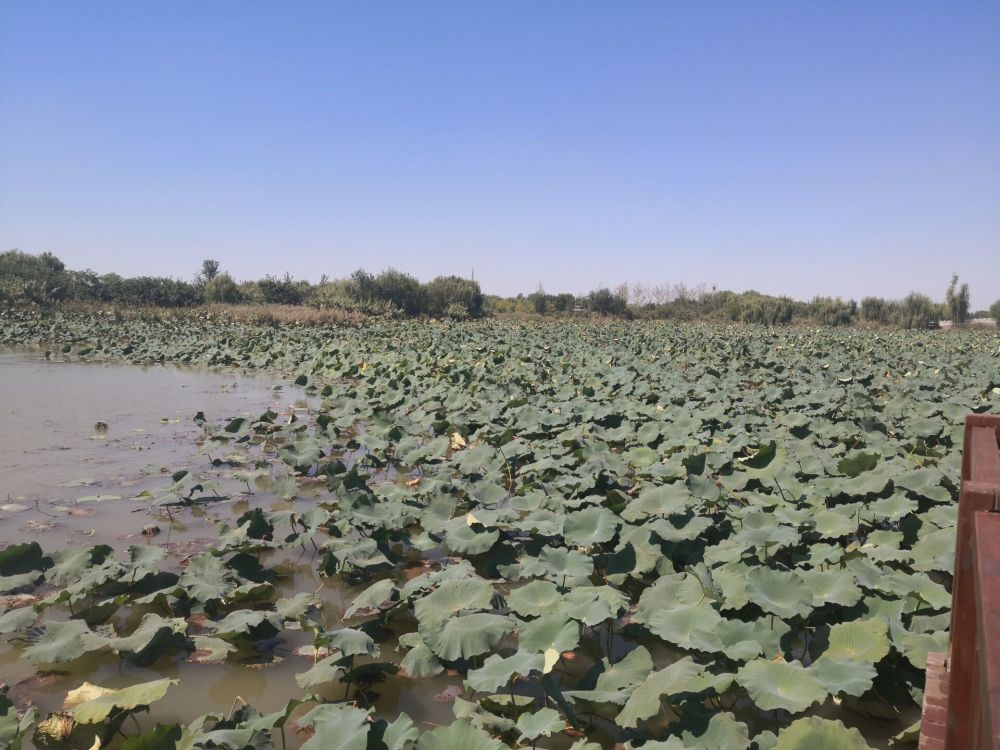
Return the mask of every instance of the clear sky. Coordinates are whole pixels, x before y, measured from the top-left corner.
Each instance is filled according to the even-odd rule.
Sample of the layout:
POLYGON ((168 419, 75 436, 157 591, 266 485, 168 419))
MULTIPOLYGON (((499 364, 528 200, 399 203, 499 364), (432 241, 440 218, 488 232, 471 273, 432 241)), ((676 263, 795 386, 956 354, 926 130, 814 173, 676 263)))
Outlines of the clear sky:
POLYGON ((941 299, 952 271, 969 281, 975 309, 1000 298, 1000 2, 972 2, 612 2, 479 2, 193 2, 61 2, 0 0, 0 248, 55 252, 71 267, 191 278, 207 256, 240 279, 283 273, 313 279, 393 266, 426 280, 438 274, 475 275, 489 293, 581 291, 622 282, 709 284, 810 298, 813 294, 901 296, 914 289, 941 299))

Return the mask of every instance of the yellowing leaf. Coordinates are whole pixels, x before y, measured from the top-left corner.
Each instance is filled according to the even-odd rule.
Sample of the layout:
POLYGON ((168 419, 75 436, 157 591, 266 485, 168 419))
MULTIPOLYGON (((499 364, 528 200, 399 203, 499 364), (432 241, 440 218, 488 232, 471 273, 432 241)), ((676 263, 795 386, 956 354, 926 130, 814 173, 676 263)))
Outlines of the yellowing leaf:
POLYGON ((560 657, 560 652, 553 648, 547 648, 544 653, 543 674, 547 674, 551 672, 560 657))

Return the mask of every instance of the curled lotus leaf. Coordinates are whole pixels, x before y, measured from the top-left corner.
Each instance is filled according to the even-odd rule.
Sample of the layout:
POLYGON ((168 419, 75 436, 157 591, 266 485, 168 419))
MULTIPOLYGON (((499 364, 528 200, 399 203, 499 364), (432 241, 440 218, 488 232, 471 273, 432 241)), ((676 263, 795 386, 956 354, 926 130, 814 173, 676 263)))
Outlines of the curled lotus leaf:
POLYGON ((504 745, 484 731, 474 726, 467 721, 459 720, 449 725, 437 728, 421 735, 416 744, 416 750, 502 750, 504 745))
POLYGON ((520 650, 507 658, 496 654, 487 657, 480 668, 469 671, 465 682, 466 686, 479 692, 491 693, 507 685, 518 675, 525 676, 534 671, 542 671, 543 665, 543 654, 520 650))
POLYGON ((445 661, 451 662, 480 655, 494 648, 503 636, 514 628, 514 622, 508 617, 486 613, 477 613, 451 618, 431 632, 423 634, 425 641, 434 654, 445 661))
POLYGON ((552 648, 559 653, 574 650, 579 645, 580 637, 580 624, 576 621, 563 614, 554 613, 542 616, 525 624, 519 628, 518 640, 520 648, 529 652, 542 653, 552 648))
POLYGON ((344 619, 349 619, 355 616, 360 610, 375 609, 394 596, 396 588, 392 579, 386 578, 375 582, 354 598, 344 615, 344 619))
POLYGON ((175 679, 164 678, 130 686, 119 690, 111 690, 87 683, 76 691, 72 691, 67 697, 67 706, 71 711, 75 722, 83 724, 90 724, 103 722, 113 710, 131 711, 138 708, 145 707, 163 698, 170 686, 177 684, 175 679), (90 691, 84 691, 89 685, 90 691))
POLYGON ((560 731, 566 726, 559 712, 554 709, 546 707, 536 712, 523 713, 517 718, 516 728, 523 738, 529 741, 533 741, 540 737, 547 736, 560 731))
POLYGON ((635 728, 639 721, 650 718, 660 711, 663 697, 676 695, 686 692, 700 690, 703 684, 704 667, 700 666, 690 657, 685 657, 663 669, 650 673, 645 681, 634 690, 615 720, 624 728, 635 728))
POLYGON ((52 621, 46 624, 44 633, 37 642, 25 649, 23 653, 24 657, 33 664, 72 661, 92 649, 84 643, 83 637, 92 632, 82 620, 69 620, 64 622, 52 621))
POLYGON ((481 577, 464 579, 443 581, 434 591, 415 601, 414 606, 416 617, 422 626, 429 627, 446 619, 463 610, 476 610, 489 608, 494 594, 493 586, 481 577))

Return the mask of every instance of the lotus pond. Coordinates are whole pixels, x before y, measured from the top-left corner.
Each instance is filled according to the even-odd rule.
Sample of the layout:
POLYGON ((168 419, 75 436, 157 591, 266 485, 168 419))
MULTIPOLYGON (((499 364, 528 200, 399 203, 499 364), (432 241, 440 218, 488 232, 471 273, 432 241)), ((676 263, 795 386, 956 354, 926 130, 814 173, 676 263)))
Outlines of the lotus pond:
POLYGON ((995 335, 622 324, 396 323, 354 328, 259 327, 215 321, 57 315, 0 318, 0 344, 39 352, 1 361, 6 508, 0 521, 1 745, 71 748, 371 748, 436 750, 514 747, 696 749, 886 747, 915 738, 927 652, 946 649, 962 424, 966 412, 1000 411, 1000 338, 995 335), (22 405, 42 388, 49 367, 67 379, 34 415, 22 405), (149 380, 148 409, 128 407, 127 372, 149 380), (68 408, 82 403, 88 432, 62 438, 68 408), (171 390, 163 379, 192 378, 190 391, 171 390), (103 390, 74 390, 73 382, 97 379, 103 390), (222 375, 167 367, 226 368, 222 375))

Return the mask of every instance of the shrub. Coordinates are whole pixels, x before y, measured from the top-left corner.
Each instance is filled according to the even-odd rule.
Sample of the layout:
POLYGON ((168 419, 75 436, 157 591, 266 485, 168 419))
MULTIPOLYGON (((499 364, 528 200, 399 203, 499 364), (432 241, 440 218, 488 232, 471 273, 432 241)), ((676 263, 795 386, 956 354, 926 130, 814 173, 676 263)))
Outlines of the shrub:
POLYGON ((228 273, 223 273, 215 276, 204 284, 204 298, 207 303, 220 303, 233 304, 241 301, 241 296, 239 287, 228 273))
POLYGON ((424 289, 426 310, 429 315, 453 317, 449 310, 454 307, 461 307, 464 311, 464 317, 478 317, 482 315, 483 309, 483 296, 478 282, 454 276, 440 276, 427 283, 424 289))

